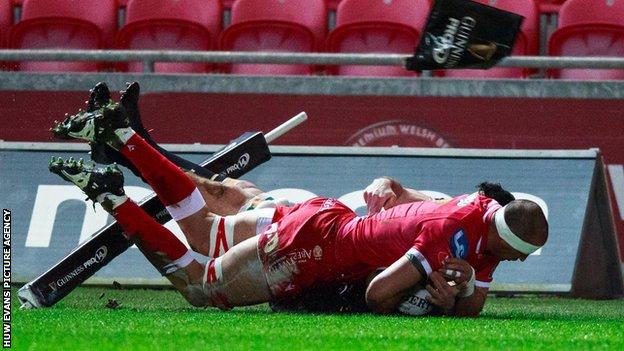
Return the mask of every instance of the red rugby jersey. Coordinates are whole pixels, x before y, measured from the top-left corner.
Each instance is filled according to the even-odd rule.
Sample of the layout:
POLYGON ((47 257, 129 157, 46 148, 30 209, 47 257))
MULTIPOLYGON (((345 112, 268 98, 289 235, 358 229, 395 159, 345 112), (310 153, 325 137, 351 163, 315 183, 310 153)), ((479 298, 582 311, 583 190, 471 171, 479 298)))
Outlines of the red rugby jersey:
POLYGON ((485 252, 487 242, 488 224, 492 221, 493 213, 501 206, 494 200, 475 193, 456 197, 445 203, 431 201, 417 202, 400 205, 373 215, 355 218, 343 227, 337 238, 336 247, 337 262, 346 279, 359 279, 379 267, 387 267, 409 251, 412 256, 417 258, 428 275, 433 271, 442 267, 444 259, 450 256, 464 259, 476 270, 476 286, 488 288, 499 259, 485 252))

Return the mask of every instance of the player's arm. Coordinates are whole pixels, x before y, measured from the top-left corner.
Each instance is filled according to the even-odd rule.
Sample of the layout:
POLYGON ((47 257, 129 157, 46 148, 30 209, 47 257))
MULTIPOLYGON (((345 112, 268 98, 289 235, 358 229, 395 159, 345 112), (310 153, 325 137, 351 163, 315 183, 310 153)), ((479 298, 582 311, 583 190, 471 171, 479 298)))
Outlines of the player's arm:
POLYGON ((403 187, 398 181, 388 177, 381 177, 375 179, 364 191, 364 198, 369 213, 376 213, 384 209, 388 209, 401 204, 419 201, 431 200, 432 198, 423 193, 413 189, 403 187))
POLYGON ((431 296, 426 297, 428 301, 439 308, 442 313, 449 316, 464 317, 477 317, 483 307, 487 293, 487 288, 478 288, 469 296, 464 297, 460 296, 461 291, 465 288, 466 282, 456 285, 449 282, 438 272, 433 272, 430 276, 430 283, 425 287, 431 296))
POLYGON ((477 317, 483 309, 489 288, 476 287, 473 294, 468 297, 457 297, 457 298, 454 310, 452 311, 452 315, 460 317, 477 317))
POLYGON ((477 317, 483 309, 489 288, 482 286, 475 286, 476 278, 476 274, 473 268, 467 261, 452 257, 445 260, 444 265, 437 271, 447 279, 455 281, 458 284, 462 284, 465 286, 457 296, 454 307, 447 311, 447 314, 462 317, 477 317))
POLYGON ((397 260, 393 264, 371 280, 367 288, 365 297, 367 305, 374 313, 387 314, 395 312, 397 307, 402 299, 409 289, 422 280, 424 276, 408 258, 404 256, 397 260))

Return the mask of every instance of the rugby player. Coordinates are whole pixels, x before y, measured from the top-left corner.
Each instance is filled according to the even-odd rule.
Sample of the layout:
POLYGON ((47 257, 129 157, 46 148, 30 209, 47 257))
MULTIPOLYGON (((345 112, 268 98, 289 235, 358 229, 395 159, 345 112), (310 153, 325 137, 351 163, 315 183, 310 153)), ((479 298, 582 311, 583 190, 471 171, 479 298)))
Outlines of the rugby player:
POLYGON ((51 159, 50 170, 81 188, 91 200, 96 201, 115 218, 149 258, 158 257, 161 263, 159 269, 193 306, 215 306, 221 309, 295 298, 311 289, 364 280, 381 267, 388 267, 366 284, 365 301, 371 310, 378 313, 392 313, 414 286, 427 283, 431 301, 447 315, 477 316, 483 307, 494 269, 501 260, 522 260, 545 243, 548 235, 548 224, 539 205, 525 200, 514 200, 504 206, 480 193, 460 196, 445 202, 435 201, 388 178, 377 178, 364 192, 370 215, 360 217, 336 199, 316 198, 294 206, 274 205, 256 187, 243 183, 220 183, 189 176, 160 153, 130 126, 127 112, 138 108, 138 99, 124 93, 120 102, 102 101, 92 108, 71 116, 53 128, 56 135, 86 140, 95 145, 116 150, 149 183, 180 227, 194 250, 211 258, 202 265, 193 253, 168 230, 149 216, 124 194, 123 175, 116 165, 98 166, 73 160, 51 159), (256 209, 239 212, 240 205, 256 209), (452 280, 457 284, 449 285, 446 280, 452 280))

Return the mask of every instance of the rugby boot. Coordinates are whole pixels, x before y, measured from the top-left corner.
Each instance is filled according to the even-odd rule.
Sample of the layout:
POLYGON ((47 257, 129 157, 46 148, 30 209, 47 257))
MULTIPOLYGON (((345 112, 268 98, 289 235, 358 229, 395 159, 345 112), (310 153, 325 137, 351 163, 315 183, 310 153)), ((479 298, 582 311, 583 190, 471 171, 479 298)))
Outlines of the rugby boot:
MULTIPOLYGON (((137 133, 145 138, 144 134, 148 134, 142 124, 138 115, 138 104, 136 109, 136 113, 130 113, 126 105, 119 106, 112 100, 110 91, 105 82, 98 82, 93 88, 89 90, 89 99, 86 103, 87 107, 86 112, 94 112, 108 105, 114 104, 118 108, 122 109, 121 113, 127 118, 129 124, 137 133)), ((124 166, 128 168, 135 174, 140 176, 137 169, 120 153, 116 150, 112 148, 105 143, 95 142, 89 142, 91 159, 95 162, 101 164, 107 164, 116 163, 124 166)), ((121 91, 123 97, 126 91, 121 91)), ((128 82, 128 87, 131 85, 128 82)))
POLYGON ((84 163, 83 159, 77 160, 71 158, 64 160, 58 156, 58 158, 52 157, 48 167, 50 171, 58 175, 65 180, 74 184, 80 188, 92 201, 100 203, 105 210, 111 212, 118 205, 124 202, 127 198, 125 195, 123 188, 124 179, 123 174, 119 169, 116 164, 111 164, 99 167, 93 163, 84 163))
POLYGON ((110 91, 107 85, 103 82, 98 82, 93 88, 89 90, 90 95, 88 101, 86 101, 87 107, 87 112, 92 112, 97 110, 103 107, 111 102, 111 96, 110 91))
MULTIPOLYGON (((200 166, 177 155, 164 149, 154 141, 148 131, 144 126, 141 120, 139 109, 140 87, 138 82, 127 83, 126 90, 121 91, 121 96, 120 103, 123 107, 125 114, 127 115, 130 127, 159 153, 181 168, 187 170, 192 170, 204 177, 210 178, 215 174, 200 166)), ((110 159, 125 166, 124 161, 118 161, 118 158, 112 158, 110 159)), ((136 174, 139 175, 132 167, 128 167, 136 174)))
POLYGON ((87 109, 67 118, 61 123, 57 122, 51 130, 56 137, 67 139, 76 138, 90 141, 91 159, 97 163, 105 164, 116 163, 123 165, 145 181, 139 171, 122 154, 117 151, 130 136, 135 132, 140 136, 157 151, 172 162, 185 170, 192 170, 206 178, 212 178, 215 174, 192 162, 178 156, 160 147, 153 139, 141 121, 139 110, 140 85, 136 82, 127 84, 126 90, 120 92, 121 96, 119 103, 113 101, 106 83, 100 82, 90 91, 90 99, 86 102, 87 109))
MULTIPOLYGON (((196 164, 166 150, 155 142, 142 122, 139 109, 140 87, 138 82, 127 83, 126 89, 120 92, 121 96, 119 107, 121 111, 127 118, 130 127, 159 153, 181 168, 187 170, 192 170, 203 177, 212 178, 213 173, 196 164)), ((140 173, 121 153, 105 144, 97 143, 90 143, 91 149, 91 159, 97 163, 108 164, 114 162, 124 166, 129 169, 137 176, 143 178, 140 173)), ((99 96, 101 101, 106 101, 111 98, 108 89, 104 83, 99 83, 92 90, 90 101, 97 100, 99 96), (98 94, 98 86, 100 89, 98 94)), ((96 102, 95 106, 98 106, 96 102)))
MULTIPOLYGON (((66 115, 64 122, 56 122, 51 130, 56 137, 64 139, 81 139, 94 143, 105 144, 117 150, 122 147, 126 140, 134 133, 130 127, 127 115, 124 110, 123 106, 111 100, 98 99, 94 98, 93 103, 87 102, 88 110, 79 110, 75 115, 66 115)), ((105 96, 104 92, 95 92, 91 94, 97 97, 98 93, 105 96)), ((106 90, 104 85, 100 90, 106 90)))
MULTIPOLYGON (((156 148, 158 145, 154 142, 149 133, 143 125, 140 116, 138 103, 140 92, 140 88, 137 82, 127 83, 126 90, 121 91, 121 97, 119 105, 120 112, 127 118, 128 124, 133 130, 151 145, 156 148)), ((91 151, 90 154, 93 161, 104 164, 117 163, 129 168, 132 172, 139 176, 138 172, 133 166, 121 153, 105 144, 90 142, 91 151)), ((105 83, 99 82, 94 88, 90 90, 91 94, 88 102, 88 106, 98 106, 98 102, 106 99, 110 99, 110 93, 105 83)), ((158 146, 157 151, 160 151, 158 146)))

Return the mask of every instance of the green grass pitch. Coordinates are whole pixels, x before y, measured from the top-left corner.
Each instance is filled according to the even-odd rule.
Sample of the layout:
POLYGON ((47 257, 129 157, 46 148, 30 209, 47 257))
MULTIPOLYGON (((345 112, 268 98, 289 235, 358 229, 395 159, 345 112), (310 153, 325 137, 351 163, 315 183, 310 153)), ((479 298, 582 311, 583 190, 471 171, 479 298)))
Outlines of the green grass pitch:
POLYGON ((12 300, 12 348, 22 350, 232 350, 328 350, 496 350, 507 349, 544 350, 596 349, 624 350, 624 300, 608 301, 591 301, 555 298, 489 298, 483 313, 478 319, 459 319, 440 317, 414 317, 362 315, 325 315, 274 313, 265 305, 238 309, 227 312, 189 307, 181 297, 171 290, 118 290, 99 288, 80 288, 52 308, 33 310, 19 310, 17 299, 12 300), (111 309, 104 307, 108 299, 115 299, 122 304, 119 308, 111 309))

